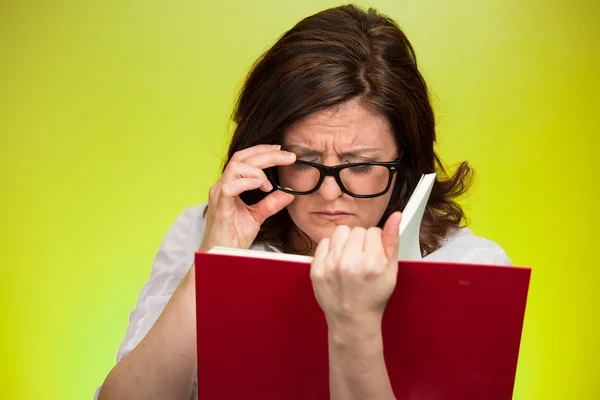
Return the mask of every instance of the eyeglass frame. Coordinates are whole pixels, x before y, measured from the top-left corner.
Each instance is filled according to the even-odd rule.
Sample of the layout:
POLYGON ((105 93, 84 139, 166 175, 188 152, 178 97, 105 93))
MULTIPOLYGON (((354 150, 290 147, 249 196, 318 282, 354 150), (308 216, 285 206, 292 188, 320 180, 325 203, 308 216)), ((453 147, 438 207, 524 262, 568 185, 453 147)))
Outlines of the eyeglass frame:
POLYGON ((309 161, 297 160, 292 164, 301 164, 311 166, 317 169, 320 174, 319 180, 312 190, 300 192, 287 189, 278 184, 279 178, 276 182, 272 182, 275 190, 279 190, 286 193, 296 195, 308 195, 317 192, 327 176, 333 176, 336 182, 343 193, 355 198, 372 198, 381 196, 389 191, 394 175, 397 172, 403 153, 393 161, 375 161, 343 164, 332 166, 327 166, 309 161), (375 194, 361 195, 350 192, 342 182, 340 172, 344 169, 361 166, 383 166, 388 169, 389 175, 388 181, 384 190, 375 194))

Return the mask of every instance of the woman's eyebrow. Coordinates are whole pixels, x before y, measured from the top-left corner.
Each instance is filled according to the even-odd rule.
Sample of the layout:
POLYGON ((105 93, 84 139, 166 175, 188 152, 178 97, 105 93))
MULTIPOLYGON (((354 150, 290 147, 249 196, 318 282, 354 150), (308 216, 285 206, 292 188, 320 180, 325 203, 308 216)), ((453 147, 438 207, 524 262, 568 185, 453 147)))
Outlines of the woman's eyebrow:
MULTIPOLYGON (((293 152, 298 156, 317 156, 321 154, 321 152, 301 145, 292 144, 290 145, 284 146, 284 150, 293 152)), ((345 157, 356 157, 363 156, 367 154, 377 152, 382 150, 378 148, 361 148, 359 149, 353 150, 340 153, 340 156, 345 157)))

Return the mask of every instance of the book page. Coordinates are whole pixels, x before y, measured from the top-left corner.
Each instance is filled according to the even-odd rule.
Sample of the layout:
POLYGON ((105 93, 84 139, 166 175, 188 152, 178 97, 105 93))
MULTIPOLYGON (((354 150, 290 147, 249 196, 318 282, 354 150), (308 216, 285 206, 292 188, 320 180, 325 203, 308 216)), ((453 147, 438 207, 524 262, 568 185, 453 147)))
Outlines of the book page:
POLYGON ((208 251, 208 253, 219 254, 248 257, 279 260, 311 263, 314 257, 308 256, 291 254, 258 250, 250 249, 241 249, 217 246, 215 246, 208 251))
POLYGON ((399 231, 400 239, 398 258, 402 260, 422 260, 419 237, 421 222, 435 180, 436 174, 432 173, 422 176, 422 177, 410 198, 408 203, 403 212, 403 217, 401 222, 399 231))

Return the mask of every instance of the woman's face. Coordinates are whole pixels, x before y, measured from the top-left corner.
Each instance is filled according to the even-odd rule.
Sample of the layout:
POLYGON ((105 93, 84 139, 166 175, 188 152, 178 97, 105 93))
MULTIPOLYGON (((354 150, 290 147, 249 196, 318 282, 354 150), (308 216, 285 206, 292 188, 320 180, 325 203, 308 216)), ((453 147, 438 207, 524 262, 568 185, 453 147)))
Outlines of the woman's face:
MULTIPOLYGON (((295 123, 284 133, 282 149, 294 152, 299 160, 309 161, 328 166, 369 161, 394 161, 399 155, 388 121, 382 116, 374 113, 356 101, 351 101, 333 109, 317 112, 295 123)), ((353 197, 343 192, 333 176, 326 177, 321 186, 316 192, 306 195, 296 195, 294 201, 286 208, 296 226, 309 236, 314 243, 331 236, 338 225, 346 225, 350 227, 372 227, 377 225, 386 209, 390 199, 396 175, 387 193, 378 197, 362 199, 353 197)), ((377 191, 388 182, 389 173, 385 167, 381 169, 373 168, 346 170, 342 176, 345 185, 363 193, 377 191)), ((315 175, 300 168, 279 168, 279 181, 282 186, 292 188, 310 185, 315 175)))

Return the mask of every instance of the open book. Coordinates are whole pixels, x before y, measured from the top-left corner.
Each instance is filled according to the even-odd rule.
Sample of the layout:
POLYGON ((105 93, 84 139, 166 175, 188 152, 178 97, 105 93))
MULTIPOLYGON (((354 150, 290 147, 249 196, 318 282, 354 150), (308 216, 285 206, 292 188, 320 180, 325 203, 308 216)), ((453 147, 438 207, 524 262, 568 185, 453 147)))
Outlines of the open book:
MULTIPOLYGON (((404 211, 399 254, 397 283, 386 305, 381 327, 386 368, 397 399, 491 400, 510 400, 512 396, 531 269, 522 267, 483 265, 420 259, 418 235, 421 221, 434 178, 431 174, 423 177, 404 211)), ((215 248, 208 252, 195 252, 195 293, 198 399, 244 400, 330 400, 329 373, 328 324, 316 299, 310 273, 312 257, 263 251, 215 248)))
MULTIPOLYGON (((399 260, 418 260, 422 259, 419 239, 421 222, 435 179, 436 173, 422 175, 405 208, 402 212, 403 215, 399 230, 400 242, 398 253, 399 260)), ((299 255, 260 251, 256 250, 231 248, 218 246, 209 250, 209 253, 221 254, 240 255, 254 257, 305 262, 311 262, 313 257, 299 255)))

